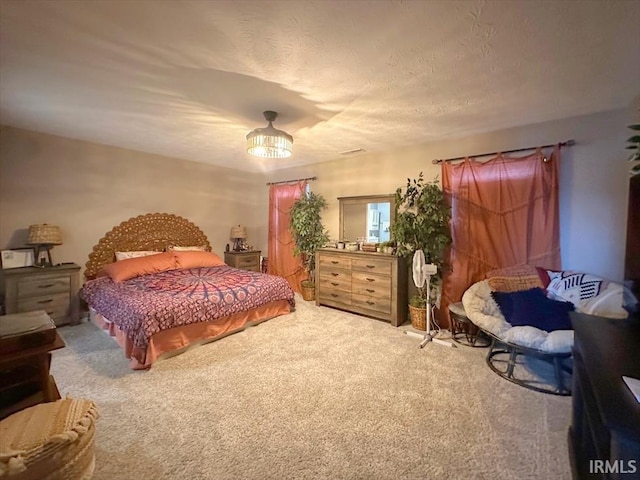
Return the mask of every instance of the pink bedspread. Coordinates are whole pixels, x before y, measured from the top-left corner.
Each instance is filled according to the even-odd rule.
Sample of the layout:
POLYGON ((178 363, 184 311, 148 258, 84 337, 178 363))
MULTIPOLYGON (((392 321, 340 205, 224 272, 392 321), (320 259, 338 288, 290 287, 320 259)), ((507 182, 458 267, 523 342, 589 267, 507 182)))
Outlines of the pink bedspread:
POLYGON ((280 277, 237 269, 223 266, 169 271, 136 277, 121 283, 115 283, 108 277, 101 277, 87 282, 82 289, 82 295, 89 305, 124 331, 136 347, 146 348, 151 335, 170 328, 211 320, 250 310, 277 300, 286 300, 295 307, 294 293, 287 281, 280 277))

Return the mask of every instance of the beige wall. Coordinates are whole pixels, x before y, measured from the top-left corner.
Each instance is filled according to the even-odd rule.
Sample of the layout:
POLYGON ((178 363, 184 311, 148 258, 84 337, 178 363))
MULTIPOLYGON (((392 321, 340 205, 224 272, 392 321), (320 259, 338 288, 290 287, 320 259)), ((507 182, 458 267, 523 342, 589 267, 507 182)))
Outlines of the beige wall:
POLYGON ((187 161, 0 126, 0 249, 24 246, 28 225, 36 223, 58 224, 62 230, 64 243, 52 250, 53 262, 72 261, 84 266, 92 248, 105 233, 124 220, 144 213, 165 212, 183 216, 198 225, 209 238, 214 251, 223 253, 232 225, 240 223, 248 227, 248 242, 259 248, 258 232, 264 222, 259 206, 263 201, 264 176, 187 161))
POLYGON ((631 110, 619 110, 403 148, 384 153, 341 157, 329 162, 280 171, 270 175, 252 174, 128 150, 4 127, 0 131, 0 248, 17 247, 24 245, 26 229, 30 224, 44 222, 61 225, 65 243, 53 250, 54 261, 73 261, 83 265, 92 247, 103 234, 122 221, 136 215, 152 212, 168 212, 186 217, 201 227, 210 240, 215 251, 223 252, 232 225, 241 223, 249 228, 249 243, 266 253, 268 220, 268 191, 265 182, 317 176, 311 187, 328 200, 329 208, 323 217, 333 239, 337 238, 339 218, 337 197, 391 193, 422 171, 429 180, 440 174, 440 167, 431 163, 433 158, 443 158, 557 142, 573 138, 578 145, 564 150, 561 171, 561 243, 564 268, 588 271, 616 280, 623 279, 623 271, 628 183, 625 141, 629 134, 626 126, 633 121, 631 110))
POLYGON ((561 169, 561 241, 563 268, 587 271, 616 280, 623 280, 624 251, 628 187, 628 166, 626 161, 625 142, 630 132, 626 126, 632 123, 632 110, 617 110, 597 114, 502 130, 490 133, 408 147, 381 154, 362 154, 350 157, 344 157, 325 163, 279 171, 269 176, 269 182, 315 176, 319 178, 312 183, 312 189, 326 197, 329 207, 323 218, 332 238, 337 238, 339 217, 337 197, 393 193, 396 188, 405 184, 407 177, 415 178, 422 170, 427 179, 435 178, 440 172, 440 167, 431 163, 433 158, 446 158, 553 143, 575 138, 577 145, 563 150, 561 169))

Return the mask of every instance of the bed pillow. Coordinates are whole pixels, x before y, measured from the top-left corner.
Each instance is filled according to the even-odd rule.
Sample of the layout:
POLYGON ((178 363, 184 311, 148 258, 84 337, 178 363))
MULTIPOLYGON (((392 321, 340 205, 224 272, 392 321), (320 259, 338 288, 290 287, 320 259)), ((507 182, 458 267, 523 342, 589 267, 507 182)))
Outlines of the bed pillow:
POLYGON ((114 282, 119 283, 124 281, 141 275, 157 273, 170 270, 174 270, 178 268, 174 254, 169 252, 122 260, 105 266, 104 270, 107 274, 114 282))
POLYGON ((173 251, 172 253, 175 257, 178 268, 185 269, 205 267, 213 267, 223 265, 225 265, 224 261, 216 254, 212 252, 198 251, 173 251))
POLYGON ((196 246, 183 246, 171 245, 167 247, 167 251, 207 251, 207 247, 206 245, 196 246))
POLYGON ((620 319, 627 318, 628 313, 623 307, 623 285, 594 275, 572 271, 548 271, 551 280, 547 288, 548 297, 573 303, 577 311, 592 315, 620 319))
POLYGON ((129 251, 127 252, 115 252, 116 261, 120 261, 128 259, 149 256, 158 254, 163 252, 153 251, 129 251))
POLYGON ((571 330, 572 327, 568 313, 576 309, 571 302, 557 301, 546 297, 544 291, 540 288, 532 288, 532 289, 514 292, 491 292, 492 296, 498 305, 505 319, 513 326, 532 326, 548 332, 559 330, 571 330))

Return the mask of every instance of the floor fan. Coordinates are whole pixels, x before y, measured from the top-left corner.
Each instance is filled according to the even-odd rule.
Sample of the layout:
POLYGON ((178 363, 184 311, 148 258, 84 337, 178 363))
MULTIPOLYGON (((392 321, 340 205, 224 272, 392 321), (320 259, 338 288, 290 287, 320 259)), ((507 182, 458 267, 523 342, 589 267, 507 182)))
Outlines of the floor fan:
POLYGON ((456 347, 451 343, 434 337, 431 333, 431 319, 430 284, 430 280, 431 276, 437 273, 437 266, 434 264, 426 264, 423 250, 418 250, 414 253, 412 271, 414 284, 418 289, 422 289, 426 285, 426 330, 425 335, 406 330, 406 334, 421 338, 422 340, 419 345, 419 348, 423 348, 429 341, 450 347, 456 347))

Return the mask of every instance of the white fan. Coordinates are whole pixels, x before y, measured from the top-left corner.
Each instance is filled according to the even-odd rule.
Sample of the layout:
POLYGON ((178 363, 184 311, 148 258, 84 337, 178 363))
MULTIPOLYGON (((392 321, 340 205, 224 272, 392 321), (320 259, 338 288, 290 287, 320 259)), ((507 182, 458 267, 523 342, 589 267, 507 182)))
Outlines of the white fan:
POLYGON ((412 271, 413 277, 413 281, 417 288, 422 289, 426 285, 426 291, 427 295, 426 302, 426 331, 424 335, 407 330, 406 333, 409 335, 418 337, 422 339, 418 347, 423 348, 429 341, 454 348, 456 345, 434 337, 431 333, 431 318, 430 285, 430 279, 433 274, 437 273, 437 268, 435 264, 426 264, 424 253, 422 250, 418 250, 414 253, 413 260, 413 266, 412 271))

